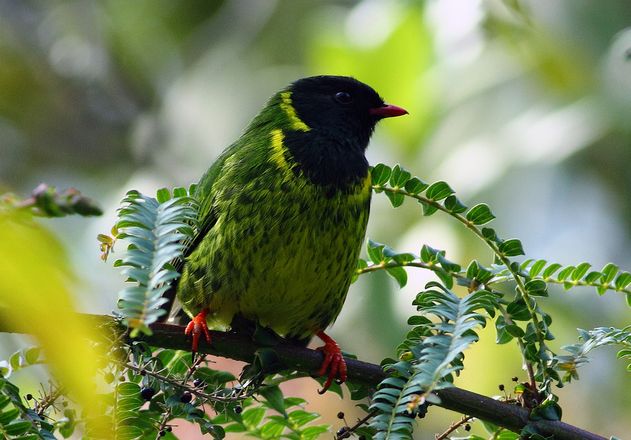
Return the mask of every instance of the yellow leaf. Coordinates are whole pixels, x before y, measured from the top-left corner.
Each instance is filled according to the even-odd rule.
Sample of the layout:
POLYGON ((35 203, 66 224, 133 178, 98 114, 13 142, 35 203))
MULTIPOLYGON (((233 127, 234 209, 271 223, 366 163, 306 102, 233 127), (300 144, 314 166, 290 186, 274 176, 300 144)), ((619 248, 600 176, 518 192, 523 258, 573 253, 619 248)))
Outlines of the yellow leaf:
POLYGON ((76 313, 68 287, 72 279, 66 263, 66 257, 60 245, 48 231, 28 218, 0 214, 0 320, 4 327, 34 336, 43 348, 52 373, 73 399, 77 401, 88 414, 98 415, 95 381, 97 370, 97 354, 91 342, 97 337, 95 328, 76 313))

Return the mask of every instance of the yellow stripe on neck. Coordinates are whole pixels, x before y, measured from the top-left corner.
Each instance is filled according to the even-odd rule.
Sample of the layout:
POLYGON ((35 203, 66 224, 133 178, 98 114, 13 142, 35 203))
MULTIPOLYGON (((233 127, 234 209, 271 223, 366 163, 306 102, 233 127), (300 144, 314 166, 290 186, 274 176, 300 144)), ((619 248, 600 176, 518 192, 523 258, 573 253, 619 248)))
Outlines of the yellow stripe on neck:
POLYGON ((372 190, 372 181, 370 173, 360 182, 355 189, 355 192, 347 196, 351 200, 357 203, 362 203, 366 201, 366 199, 370 197, 372 190))
POLYGON ((271 133, 271 160, 283 171, 290 173, 295 164, 291 165, 288 162, 285 156, 286 152, 286 149, 284 145, 284 132, 280 129, 274 129, 271 133))
POLYGON ((280 108, 284 111, 288 118, 292 128, 296 130, 305 132, 310 131, 310 127, 304 122, 299 118, 293 105, 290 91, 286 91, 281 93, 281 101, 280 108))

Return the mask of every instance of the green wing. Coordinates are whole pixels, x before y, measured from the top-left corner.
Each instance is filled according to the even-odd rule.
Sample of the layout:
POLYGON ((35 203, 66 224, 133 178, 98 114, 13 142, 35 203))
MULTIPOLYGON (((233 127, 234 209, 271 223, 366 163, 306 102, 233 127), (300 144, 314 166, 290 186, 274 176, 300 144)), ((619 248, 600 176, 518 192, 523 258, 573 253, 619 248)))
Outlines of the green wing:
MULTIPOLYGON (((193 195, 199 201, 199 206, 198 223, 199 227, 196 235, 191 241, 187 243, 182 256, 174 265, 175 269, 181 274, 187 257, 197 248, 204 237, 217 221, 217 216, 213 209, 214 200, 213 185, 217 178, 221 173, 225 161, 230 156, 236 145, 233 145, 223 152, 222 154, 213 164, 201 178, 193 195)), ((166 317, 179 315, 181 312, 178 307, 172 310, 178 287, 178 279, 163 296, 168 300, 161 308, 166 311, 166 317)))
POLYGON ((188 243, 184 251, 181 259, 176 266, 180 272, 187 257, 195 250, 204 237, 217 221, 217 215, 213 208, 216 191, 213 191, 213 186, 218 177, 221 173, 227 158, 231 156, 233 152, 237 147, 237 143, 225 150, 201 178, 193 195, 199 203, 198 226, 199 224, 198 232, 192 241, 188 243))

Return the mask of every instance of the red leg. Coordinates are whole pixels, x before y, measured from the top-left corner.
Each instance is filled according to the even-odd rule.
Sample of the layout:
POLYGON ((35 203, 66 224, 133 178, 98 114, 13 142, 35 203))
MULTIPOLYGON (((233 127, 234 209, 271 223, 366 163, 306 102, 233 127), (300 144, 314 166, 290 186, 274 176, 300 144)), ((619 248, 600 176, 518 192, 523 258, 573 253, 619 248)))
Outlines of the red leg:
POLYGON ((323 352, 324 356, 324 359, 320 369, 316 374, 320 376, 328 375, 327 379, 322 390, 317 391, 321 394, 327 391, 335 378, 338 378, 341 384, 347 380, 347 367, 338 344, 330 337, 320 330, 317 334, 317 336, 324 341, 325 345, 317 349, 323 352))
POLYGON ((193 340, 192 343, 192 351, 194 355, 198 351, 199 339, 203 331, 206 340, 210 345, 211 341, 210 333, 207 326, 206 317, 208 313, 208 309, 204 309, 191 320, 185 330, 185 335, 192 335, 193 340))

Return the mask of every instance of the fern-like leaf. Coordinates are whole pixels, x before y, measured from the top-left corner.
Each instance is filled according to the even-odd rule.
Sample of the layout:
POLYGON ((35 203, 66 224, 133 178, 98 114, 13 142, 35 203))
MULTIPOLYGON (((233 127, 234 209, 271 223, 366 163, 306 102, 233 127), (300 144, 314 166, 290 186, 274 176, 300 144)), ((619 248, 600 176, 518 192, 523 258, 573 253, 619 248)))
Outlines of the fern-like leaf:
POLYGON ((117 239, 124 238, 128 240, 127 254, 121 259, 114 262, 115 266, 124 266, 123 273, 134 285, 124 288, 119 294, 118 304, 125 322, 132 330, 132 337, 140 333, 151 334, 149 326, 166 312, 159 307, 167 301, 163 296, 172 282, 180 276, 173 266, 173 262, 180 258, 185 247, 184 242, 194 236, 196 228, 197 204, 187 193, 180 190, 174 191, 175 197, 171 198, 167 190, 160 190, 158 194, 160 202, 154 198, 146 196, 136 191, 128 192, 118 212, 118 220, 116 227, 118 234, 117 239))
POLYGON ((408 439, 412 437, 413 423, 418 406, 426 402, 437 402, 437 397, 430 392, 450 386, 454 376, 463 368, 464 350, 479 339, 475 329, 486 324, 486 316, 478 311, 485 310, 492 315, 496 307, 496 296, 485 290, 475 291, 462 299, 438 283, 432 282, 426 286, 427 290, 419 293, 414 303, 422 314, 411 318, 411 322, 417 324, 409 333, 401 346, 403 350, 399 355, 403 360, 386 366, 392 375, 381 382, 378 390, 373 397, 371 409, 377 412, 370 425, 377 431, 375 439, 408 439))
POLYGON ((602 346, 613 345, 617 345, 623 348, 617 352, 617 358, 629 360, 627 370, 631 372, 631 325, 620 329, 609 327, 599 327, 588 331, 579 328, 579 337, 584 342, 561 347, 569 354, 555 356, 554 359, 556 369, 565 374, 563 378, 563 382, 571 382, 572 379, 579 379, 577 368, 589 361, 587 354, 592 350, 602 346))

